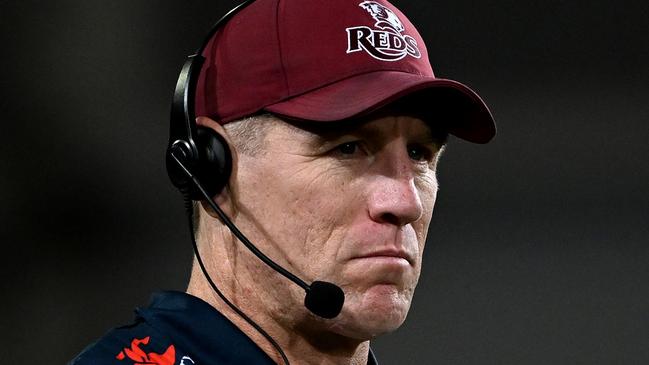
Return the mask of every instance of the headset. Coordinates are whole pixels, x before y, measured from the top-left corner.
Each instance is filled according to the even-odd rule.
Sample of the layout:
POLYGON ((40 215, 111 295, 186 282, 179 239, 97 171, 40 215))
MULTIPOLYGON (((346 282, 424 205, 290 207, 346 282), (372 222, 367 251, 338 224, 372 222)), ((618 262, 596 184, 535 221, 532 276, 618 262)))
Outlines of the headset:
POLYGON ((203 273, 214 291, 220 296, 223 301, 267 339, 278 351, 287 365, 288 359, 276 341, 256 323, 226 298, 217 287, 206 270, 199 253, 194 235, 192 201, 207 201, 219 218, 250 251, 268 266, 304 289, 306 293, 304 301, 304 306, 317 316, 328 319, 336 317, 340 312, 344 303, 344 293, 341 288, 331 282, 317 281, 308 284, 264 255, 258 248, 243 235, 212 198, 226 187, 232 171, 232 158, 229 147, 223 137, 211 129, 195 125, 195 89, 205 58, 201 55, 213 36, 230 18, 256 0, 247 0, 231 10, 216 22, 195 54, 189 56, 182 67, 173 96, 170 117, 170 136, 166 154, 166 165, 168 176, 175 187, 179 189, 185 200, 189 221, 191 239, 196 258, 203 273))
POLYGON ((173 95, 170 117, 170 137, 166 155, 166 164, 168 175, 174 186, 193 200, 201 200, 205 198, 183 168, 174 160, 173 155, 181 158, 191 172, 196 175, 210 197, 218 193, 226 186, 231 174, 232 162, 229 147, 221 135, 208 128, 202 127, 197 127, 195 120, 195 88, 205 59, 202 55, 205 48, 215 33, 232 17, 255 0, 247 0, 231 10, 216 22, 195 54, 189 56, 182 67, 173 95))

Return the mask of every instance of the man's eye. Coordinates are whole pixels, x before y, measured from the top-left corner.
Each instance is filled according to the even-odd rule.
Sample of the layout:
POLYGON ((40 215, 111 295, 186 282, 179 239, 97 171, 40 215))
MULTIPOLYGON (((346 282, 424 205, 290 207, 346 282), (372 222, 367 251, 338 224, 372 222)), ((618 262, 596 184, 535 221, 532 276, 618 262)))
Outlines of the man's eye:
POLYGON ((429 160, 431 157, 432 153, 428 148, 421 146, 415 145, 411 145, 413 146, 408 146, 408 154, 411 159, 415 161, 420 161, 429 160))
POLYGON ((358 142, 349 142, 341 144, 337 148, 337 150, 342 154, 346 155, 350 155, 354 154, 357 150, 358 146, 358 142))

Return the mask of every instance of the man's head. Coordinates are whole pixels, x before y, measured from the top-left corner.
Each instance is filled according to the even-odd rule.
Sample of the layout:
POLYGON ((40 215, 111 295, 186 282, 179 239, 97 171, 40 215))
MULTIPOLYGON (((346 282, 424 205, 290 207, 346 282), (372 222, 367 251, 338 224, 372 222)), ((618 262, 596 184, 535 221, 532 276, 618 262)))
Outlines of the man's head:
POLYGON ((207 60, 198 80, 196 105, 198 124, 222 135, 232 151, 232 173, 225 188, 215 197, 242 232, 266 254, 305 281, 322 280, 338 284, 345 292, 345 303, 341 314, 331 321, 315 317, 301 305, 305 292, 264 265, 244 249, 204 203, 198 236, 211 270, 219 273, 241 305, 250 307, 284 327, 303 333, 331 334, 363 341, 398 327, 406 317, 421 268, 423 250, 437 192, 436 166, 449 133, 473 142, 486 143, 496 133, 493 119, 485 104, 471 89, 454 81, 434 78, 422 38, 406 17, 386 1, 322 1, 258 0, 237 14, 209 42, 203 53, 207 60))

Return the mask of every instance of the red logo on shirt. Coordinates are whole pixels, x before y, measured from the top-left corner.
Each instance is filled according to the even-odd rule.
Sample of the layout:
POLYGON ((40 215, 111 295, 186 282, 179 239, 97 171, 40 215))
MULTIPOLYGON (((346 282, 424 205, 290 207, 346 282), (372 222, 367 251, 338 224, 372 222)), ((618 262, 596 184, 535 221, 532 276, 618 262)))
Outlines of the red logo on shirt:
POLYGON ((135 363, 132 365, 173 365, 175 362, 175 348, 171 344, 163 354, 159 354, 152 352, 146 353, 140 348, 140 344, 146 345, 149 343, 150 337, 148 336, 142 339, 138 339, 136 338, 132 340, 130 348, 125 348, 115 357, 119 360, 123 360, 127 357, 135 363))

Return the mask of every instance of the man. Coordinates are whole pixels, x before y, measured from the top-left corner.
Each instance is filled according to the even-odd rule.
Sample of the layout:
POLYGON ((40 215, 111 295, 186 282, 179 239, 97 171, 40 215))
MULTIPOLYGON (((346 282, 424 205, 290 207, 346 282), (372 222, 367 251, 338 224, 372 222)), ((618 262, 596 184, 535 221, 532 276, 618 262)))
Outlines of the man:
MULTIPOLYGON (((135 324, 113 330, 85 351, 71 364, 262 364, 283 363, 306 364, 377 364, 368 341, 398 328, 404 322, 420 272, 425 241, 437 193, 436 167, 449 133, 473 142, 486 143, 496 134, 489 110, 476 94, 461 83, 434 78, 424 42, 408 19, 387 1, 309 0, 257 0, 239 11, 215 33, 202 52, 206 60, 197 83, 195 104, 199 129, 220 136, 230 154, 231 171, 221 189, 197 199, 194 224, 198 253, 186 293, 168 292, 157 294, 148 308, 138 309, 135 324), (324 281, 345 293, 341 309, 323 315, 303 305, 306 292, 254 256, 225 222, 227 217, 258 249, 298 278, 311 282, 324 281)), ((184 167, 183 156, 171 150, 172 162, 184 167)), ((215 168, 204 174, 216 174, 215 168)))

